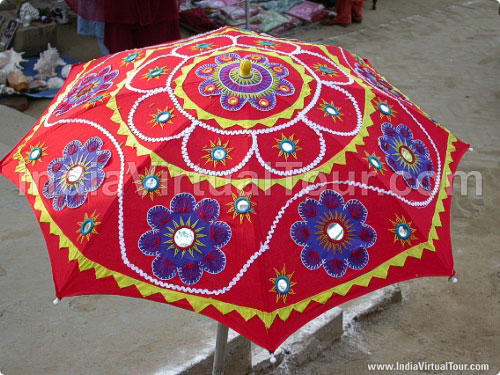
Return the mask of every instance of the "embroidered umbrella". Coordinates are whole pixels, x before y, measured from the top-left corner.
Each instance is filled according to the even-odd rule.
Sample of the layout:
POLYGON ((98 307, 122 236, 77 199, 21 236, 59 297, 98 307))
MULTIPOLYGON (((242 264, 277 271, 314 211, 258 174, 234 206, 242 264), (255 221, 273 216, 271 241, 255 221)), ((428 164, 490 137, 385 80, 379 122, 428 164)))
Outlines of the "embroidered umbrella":
POLYGON ((298 328, 328 309, 386 285, 417 277, 454 275, 449 222, 451 176, 467 147, 390 84, 365 60, 340 48, 274 38, 227 27, 205 35, 173 43, 115 54, 73 67, 65 85, 36 125, 1 163, 1 172, 24 191, 38 219, 50 254, 57 297, 97 294, 116 294, 167 303, 211 317, 272 352, 298 328))

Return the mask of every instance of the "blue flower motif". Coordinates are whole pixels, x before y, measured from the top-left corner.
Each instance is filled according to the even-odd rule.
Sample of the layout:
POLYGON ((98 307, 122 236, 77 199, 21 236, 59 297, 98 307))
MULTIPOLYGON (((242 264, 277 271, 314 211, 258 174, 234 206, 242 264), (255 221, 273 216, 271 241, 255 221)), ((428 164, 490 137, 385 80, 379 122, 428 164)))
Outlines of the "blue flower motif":
POLYGON ((299 214, 304 221, 300 221, 293 224, 290 231, 291 237, 296 244, 302 246, 301 259, 305 267, 310 270, 316 270, 322 266, 329 276, 338 278, 343 276, 346 272, 348 267, 355 270, 361 270, 367 265, 369 257, 366 249, 372 246, 376 241, 377 235, 374 229, 365 223, 368 212, 361 202, 354 199, 345 203, 341 195, 332 190, 326 190, 321 195, 319 201, 310 198, 301 203, 298 208, 299 214))
POLYGON ((197 283, 205 271, 211 274, 218 274, 225 268, 226 262, 225 254, 220 249, 230 241, 232 231, 227 223, 220 221, 216 221, 220 213, 220 207, 218 201, 211 199, 204 199, 197 203, 192 195, 187 193, 183 193, 176 196, 171 200, 170 209, 160 205, 152 207, 148 212, 147 221, 152 230, 145 233, 139 238, 138 245, 140 251, 146 255, 155 257, 152 263, 152 270, 154 275, 161 280, 170 280, 177 274, 183 283, 189 285, 197 283))
POLYGON ((415 140, 411 130, 405 125, 401 124, 395 128, 390 123, 384 123, 381 127, 383 136, 378 139, 379 148, 386 154, 386 161, 389 166, 394 172, 403 176, 404 180, 409 187, 413 189, 418 189, 420 185, 424 190, 431 190, 432 184, 430 179, 434 174, 434 170, 428 149, 421 140, 415 140))
POLYGON ((57 158, 51 161, 48 166, 48 172, 49 180, 45 183, 42 191, 44 196, 48 199, 53 199, 52 208, 57 211, 61 211, 67 206, 70 208, 76 208, 82 205, 86 201, 88 192, 96 191, 103 183, 105 176, 103 168, 108 162, 111 157, 111 152, 108 150, 101 150, 103 143, 101 139, 97 137, 92 137, 83 146, 79 140, 72 141, 64 148, 62 158, 57 158))

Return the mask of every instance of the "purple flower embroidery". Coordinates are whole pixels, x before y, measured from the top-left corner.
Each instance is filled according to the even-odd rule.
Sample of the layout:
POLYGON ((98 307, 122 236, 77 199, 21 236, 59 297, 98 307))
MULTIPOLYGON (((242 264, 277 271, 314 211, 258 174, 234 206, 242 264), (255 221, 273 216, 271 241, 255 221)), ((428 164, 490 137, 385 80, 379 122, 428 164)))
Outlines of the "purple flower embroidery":
POLYGON ((152 230, 145 233, 139 238, 138 245, 140 251, 146 255, 155 257, 152 263, 152 270, 154 275, 161 280, 170 280, 178 273, 182 283, 189 285, 197 283, 201 278, 204 271, 213 274, 219 273, 226 267, 226 256, 220 249, 228 243, 231 237, 231 229, 227 223, 220 221, 216 221, 220 213, 219 203, 212 199, 204 199, 197 203, 191 194, 183 193, 176 196, 171 200, 170 209, 160 205, 152 207, 148 212, 147 221, 152 230))
POLYGON ((386 154, 386 162, 395 173, 402 175, 407 185, 413 189, 418 189, 419 186, 426 190, 431 190, 432 186, 430 178, 434 175, 433 163, 430 159, 429 151, 422 141, 413 139, 413 135, 410 129, 405 125, 401 124, 395 128, 390 123, 384 123, 381 127, 383 136, 378 139, 379 148, 386 154))
POLYGON ((270 111, 276 106, 276 95, 283 96, 289 96, 294 94, 295 90, 292 84, 284 79, 289 73, 286 67, 278 63, 271 63, 268 58, 262 55, 249 55, 242 58, 237 54, 231 53, 216 57, 215 64, 206 64, 196 69, 196 75, 204 80, 199 86, 199 93, 204 96, 220 96, 220 103, 223 108, 230 111, 238 111, 248 102, 252 106, 261 111, 270 111), (240 72, 240 64, 241 60, 249 60, 252 64, 248 76, 242 76, 240 72))
POLYGON ((98 73, 92 73, 84 77, 81 81, 79 85, 73 88, 63 102, 59 105, 55 111, 56 115, 60 115, 79 105, 88 101, 97 94, 108 90, 113 84, 112 80, 118 76, 119 72, 118 70, 111 71, 111 66, 109 65, 104 68, 98 73))
POLYGON ((405 102, 409 103, 405 96, 403 95, 395 88, 378 74, 367 66, 362 66, 356 63, 355 66, 355 71, 361 78, 375 87, 380 90, 384 92, 394 99, 401 100, 405 102))
POLYGON ((361 270, 367 265, 369 257, 366 249, 372 246, 376 241, 377 236, 375 231, 371 226, 364 224, 367 217, 367 210, 361 202, 354 199, 345 203, 341 195, 332 190, 326 190, 321 195, 319 201, 308 199, 299 205, 299 214, 304 221, 300 221, 293 224, 290 231, 291 237, 296 244, 302 246, 301 259, 305 267, 310 270, 316 270, 322 266, 330 277, 342 277, 346 272, 348 267, 355 270, 361 270))
POLYGON ((49 199, 53 199, 52 206, 54 210, 59 211, 63 210, 67 205, 70 208, 76 208, 82 205, 86 201, 88 192, 96 191, 102 184, 105 178, 105 174, 102 168, 107 164, 111 156, 111 151, 101 149, 103 143, 101 139, 97 137, 90 138, 82 147, 81 142, 76 140, 69 143, 64 149, 62 158, 57 158, 51 161, 48 166, 48 170, 49 180, 44 184, 43 191, 43 195, 49 199))

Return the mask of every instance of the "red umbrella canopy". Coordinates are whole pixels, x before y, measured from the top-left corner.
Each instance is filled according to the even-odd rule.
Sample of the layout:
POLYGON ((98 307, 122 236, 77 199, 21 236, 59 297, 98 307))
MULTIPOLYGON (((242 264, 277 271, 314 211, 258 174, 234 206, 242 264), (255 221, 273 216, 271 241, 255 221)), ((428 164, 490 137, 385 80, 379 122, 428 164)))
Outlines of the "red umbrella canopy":
POLYGON ((449 227, 450 179, 467 146, 430 118, 374 70, 369 62, 340 48, 274 38, 225 27, 214 32, 174 43, 120 53, 74 66, 64 87, 34 128, 1 163, 2 173, 21 187, 40 222, 50 255, 57 298, 89 294, 116 294, 168 303, 215 318, 271 352, 303 324, 325 311, 348 300, 393 283, 422 276, 449 276, 454 273, 449 227))

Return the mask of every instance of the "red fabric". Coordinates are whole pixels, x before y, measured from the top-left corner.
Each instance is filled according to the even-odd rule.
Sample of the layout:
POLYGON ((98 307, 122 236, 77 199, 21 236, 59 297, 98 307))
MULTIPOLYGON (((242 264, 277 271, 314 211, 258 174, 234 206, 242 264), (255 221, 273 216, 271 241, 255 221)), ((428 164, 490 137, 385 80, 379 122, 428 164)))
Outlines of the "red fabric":
POLYGON ((321 22, 324 24, 331 24, 348 25, 354 22, 361 22, 363 15, 363 4, 364 0, 337 0, 336 4, 336 8, 337 16, 330 20, 325 20, 321 22))
POLYGON ((363 17, 363 4, 364 0, 353 0, 352 11, 352 20, 355 22, 361 22, 363 17))
POLYGON ((180 22, 193 29, 199 32, 205 32, 219 28, 212 20, 210 20, 201 7, 197 7, 199 8, 194 8, 190 9, 180 12, 180 22))
POLYGON ((178 18, 178 6, 176 0, 105 0, 104 12, 105 21, 111 23, 146 26, 179 19, 178 18))
POLYGON ((104 17, 106 22, 105 29, 104 43, 111 53, 113 53, 134 48, 139 48, 163 43, 174 40, 180 39, 180 33, 177 2, 173 0, 121 0, 119 1, 106 1, 104 9, 104 17))
POLYGON ((172 20, 145 26, 114 23, 106 23, 104 42, 110 53, 114 53, 135 48, 140 48, 159 44, 179 39, 181 37, 180 33, 179 20, 172 20))
POLYGON ((105 28, 104 43, 111 53, 159 44, 174 40, 180 39, 178 5, 176 0, 90 0, 83 1, 79 0, 66 0, 69 7, 83 18, 94 21, 105 22, 105 28))
POLYGON ((104 13, 104 6, 107 2, 112 0, 65 0, 67 4, 73 12, 88 20, 100 22, 105 22, 104 13))
MULTIPOLYGON (((208 34, 208 39, 191 39, 156 49, 136 49, 74 66, 59 95, 35 127, 0 163, 0 172, 27 192, 22 177, 26 168, 39 194, 37 206, 33 194, 26 197, 40 220, 40 206, 86 260, 79 264, 69 256, 67 248, 46 222, 40 225, 49 252, 57 297, 97 294, 114 294, 166 303, 161 293, 177 292, 173 305, 193 311, 193 296, 202 301, 200 313, 219 321, 268 350, 274 350, 293 332, 326 310, 384 286, 418 277, 454 275, 450 233, 451 186, 444 197, 420 185, 411 189, 408 181, 390 167, 382 141, 403 124, 410 130, 399 150, 412 145, 430 163, 409 163, 425 170, 442 175, 451 152, 450 173, 454 173, 467 145, 458 140, 448 149, 451 135, 381 77, 369 62, 336 47, 297 44, 283 39, 269 39, 227 28, 208 34), (248 102, 236 112, 222 107, 221 96, 203 96, 203 69, 229 66, 220 59, 235 58, 267 57, 269 64, 254 65, 287 75, 273 87, 286 89, 289 82, 295 90, 287 96, 276 96, 275 106, 269 110, 258 110, 248 102), (102 169, 103 185, 89 193, 80 206, 57 209, 58 199, 50 196, 50 177, 64 154, 71 151, 75 141, 82 145, 96 137, 102 140, 102 149, 112 155, 102 169), (221 231, 231 237, 219 249, 224 255, 224 268, 209 268, 220 259, 211 253, 202 259, 208 270, 189 286, 177 271, 169 275, 153 273, 155 263, 170 269, 162 254, 175 252, 156 237, 161 227, 175 219, 178 226, 198 225, 203 220, 200 251, 219 240, 221 231), (324 252, 339 257, 349 255, 349 266, 341 276, 326 273, 327 257, 314 264, 323 245, 311 242, 312 254, 298 237, 324 238, 330 226, 316 223, 299 234, 293 227, 316 219, 320 208, 333 215, 328 220, 338 221, 342 215, 350 215, 349 223, 343 222, 351 242, 324 252), (393 265, 364 284, 335 292, 317 302, 301 303, 372 272, 380 272, 386 262, 412 249, 404 264, 393 265), (321 149, 317 173, 300 180, 284 179, 283 173, 298 162, 306 166, 314 163, 321 149), (294 283, 285 300, 273 290, 273 280, 286 265, 286 274, 294 283), (290 306, 296 307, 286 319, 276 315, 268 329, 259 317, 247 317, 241 311, 273 313, 290 306), (156 193, 141 194, 141 177, 158 173, 163 187, 156 193), (241 217, 231 209, 241 193, 250 194, 253 212, 241 217), (395 224, 403 216, 415 235, 406 242, 395 237, 395 224), (206 159, 218 141, 230 154, 224 165, 206 159), (288 165, 278 146, 283 136, 296 141, 296 158, 289 154, 288 165), (233 169, 234 185, 207 176, 194 168, 220 172, 233 169), (82 238, 84 218, 98 213, 96 232, 82 238), (432 219, 441 206, 440 225, 435 227, 436 238, 431 248, 427 242, 433 227, 432 219), (33 163, 28 158, 31 149, 43 146, 45 155, 33 163), (323 107, 331 102, 343 115, 332 120, 323 107), (385 168, 377 173, 369 164, 368 155, 377 156, 385 168), (224 315, 212 305, 214 299, 235 308, 224 315), (133 283, 158 288, 144 298, 133 283), (156 124, 158 112, 172 114, 169 123, 156 124), (116 279, 132 283, 120 287, 114 277, 104 277, 106 269, 114 273, 116 279), (363 266, 358 266, 364 245, 369 256, 363 266), (344 201, 320 200, 325 192, 344 201), (382 102, 394 112, 384 115, 379 108, 382 102), (247 129, 240 125, 247 119, 256 121, 247 129), (193 198, 195 206, 186 200, 173 204, 186 195, 193 198), (214 214, 215 220, 190 219, 214 214), (152 173, 152 160, 163 160, 152 173), (205 110, 199 117, 192 104, 205 110), (239 37, 237 47, 227 35, 239 37), (279 43, 280 54, 269 51, 279 43), (217 117, 228 119, 229 123, 221 123, 217 117), (362 171, 371 173, 364 181, 362 171), (249 177, 254 182, 242 187, 249 177), (425 247, 420 256, 415 250, 425 247), (282 114, 292 107, 292 114, 282 114), (164 90, 170 81, 171 91, 164 90), (363 128, 357 127, 362 118, 363 128)), ((61 185, 72 183, 69 172, 60 176, 61 185)), ((88 155, 82 160, 82 168, 95 159, 88 155)), ((342 240, 326 239, 325 246, 339 244, 342 240)), ((184 253, 182 260, 197 256, 184 253)), ((440 180, 439 190, 447 183, 440 180)), ((85 180, 92 184, 94 175, 85 180)))
POLYGON ((174 20, 178 18, 178 5, 176 0, 65 0, 70 9, 82 17, 88 20, 102 22, 108 22, 133 25, 139 24, 144 26, 162 22, 169 20, 174 20))

